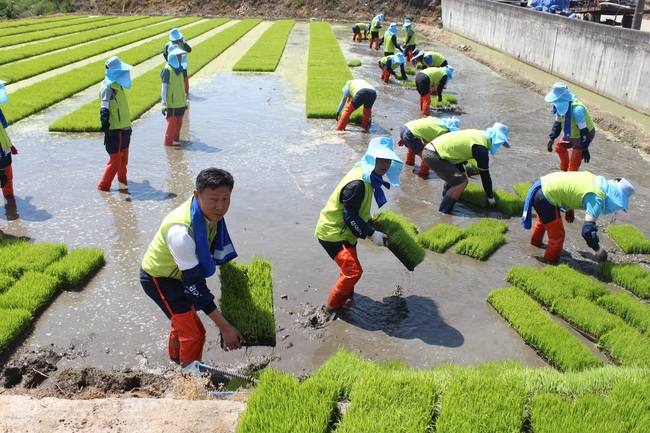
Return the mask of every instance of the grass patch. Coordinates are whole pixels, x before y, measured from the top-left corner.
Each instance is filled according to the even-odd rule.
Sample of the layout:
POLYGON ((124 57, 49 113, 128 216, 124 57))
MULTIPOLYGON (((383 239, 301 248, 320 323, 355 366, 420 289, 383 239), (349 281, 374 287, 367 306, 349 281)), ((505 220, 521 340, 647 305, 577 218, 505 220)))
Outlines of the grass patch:
POLYGON ((650 254, 650 241, 634 226, 629 224, 617 225, 610 224, 605 230, 612 239, 626 254, 650 254))
POLYGON ((377 212, 372 222, 373 227, 387 235, 389 239, 387 247, 404 265, 408 270, 413 271, 415 267, 423 261, 425 257, 425 250, 416 239, 417 227, 409 221, 402 215, 389 210, 377 212))
POLYGON ((11 347, 12 345, 30 325, 32 320, 32 315, 27 311, 23 309, 0 309, 0 316, 3 318, 0 321, 0 353, 2 353, 11 347))
POLYGON ((310 26, 310 34, 308 64, 307 91, 306 96, 306 118, 318 118, 335 119, 338 105, 341 98, 341 89, 347 81, 353 78, 334 33, 329 23, 325 22, 311 21, 310 26))
POLYGON ((598 298, 597 303, 609 311, 619 316, 631 325, 635 327, 645 334, 650 336, 650 305, 641 303, 640 301, 623 291, 620 291, 615 294, 609 294, 598 298))
POLYGON ((31 244, 28 248, 24 249, 22 253, 14 258, 0 265, 0 271, 8 274, 17 279, 26 272, 31 271, 36 271, 41 272, 52 263, 60 259, 67 254, 67 246, 63 244, 58 244, 38 243, 36 244, 31 244))
MULTIPOLYGON (((524 199, 501 189, 495 189, 493 192, 496 204, 496 208, 503 213, 509 216, 521 215, 523 211, 524 199)), ((470 183, 468 183, 460 198, 464 202, 469 203, 482 208, 488 208, 488 203, 487 195, 482 186, 470 183)))
POLYGON ((607 261, 599 264, 597 270, 598 274, 606 280, 611 281, 621 286, 643 299, 650 299, 650 273, 640 266, 639 264, 625 263, 618 264, 607 261))
POLYGON ((562 371, 582 371, 586 369, 603 366, 603 362, 590 352, 588 348, 584 345, 564 327, 557 323, 545 312, 539 306, 535 301, 518 288, 512 288, 492 290, 489 294, 487 300, 512 326, 522 337, 526 342, 538 351, 540 355, 562 371))
POLYGON ((506 243, 506 237, 504 234, 509 229, 505 222, 499 220, 488 218, 482 218, 477 222, 472 224, 463 230, 463 239, 456 245, 455 252, 459 254, 467 255, 478 260, 486 260, 493 252, 506 243))
POLYGON ((451 246, 463 238, 463 229, 446 223, 440 223, 430 229, 419 235, 417 237, 418 242, 425 248, 439 253, 443 253, 451 246))
MULTIPOLYGON (((258 19, 245 19, 193 47, 191 61, 189 65, 188 75, 192 76, 262 21, 258 19)), ((133 81, 133 88, 127 91, 131 118, 135 120, 160 101, 160 70, 164 67, 164 63, 142 75, 133 81)), ((100 127, 97 116, 98 101, 85 104, 79 109, 56 121, 49 126, 49 131, 76 132, 99 131, 100 127)), ((217 19, 208 25, 212 28, 223 23, 223 19, 217 19)), ((188 29, 183 32, 190 37, 188 29)), ((157 51, 160 51, 160 47, 156 46, 157 51)))
POLYGON ((405 67, 405 73, 408 75, 415 75, 417 71, 415 68, 411 67, 405 67))
POLYGON ((532 185, 531 183, 516 183, 514 186, 514 190, 517 196, 521 198, 524 201, 532 185))
POLYGON ((69 289, 81 286, 91 278, 104 264, 104 254, 102 250, 91 248, 79 248, 66 255, 61 259, 49 265, 43 272, 58 279, 61 283, 61 289, 69 289))
POLYGON ((243 345, 250 346, 260 345, 269 346, 276 346, 275 331, 276 325, 273 313, 273 298, 271 268, 271 262, 254 256, 249 266, 242 264, 230 262, 220 267, 221 290, 220 311, 229 322, 240 331, 246 341, 243 345))
POLYGON ((282 55, 289 35, 292 29, 295 24, 295 20, 278 20, 269 27, 256 42, 242 57, 233 67, 232 71, 272 72, 275 71, 282 55))
POLYGON ((50 23, 42 25, 38 31, 34 31, 7 36, 0 38, 0 47, 5 47, 61 36, 65 36, 71 34, 90 30, 111 25, 113 20, 117 20, 117 16, 96 16, 92 17, 81 18, 79 23, 73 21, 61 23, 50 23))
POLYGON ((642 335, 639 331, 631 326, 624 324, 613 329, 598 339, 598 347, 607 351, 611 356, 620 361, 622 365, 631 366, 650 367, 650 341, 647 336, 642 335))
POLYGON ((29 271, 22 275, 20 279, 0 297, 0 310, 5 309, 20 309, 28 311, 30 314, 35 315, 41 311, 51 300, 58 291, 59 280, 49 275, 39 272, 29 271))
POLYGON ((359 67, 363 64, 362 63, 360 60, 355 59, 348 62, 347 65, 349 67, 359 67))

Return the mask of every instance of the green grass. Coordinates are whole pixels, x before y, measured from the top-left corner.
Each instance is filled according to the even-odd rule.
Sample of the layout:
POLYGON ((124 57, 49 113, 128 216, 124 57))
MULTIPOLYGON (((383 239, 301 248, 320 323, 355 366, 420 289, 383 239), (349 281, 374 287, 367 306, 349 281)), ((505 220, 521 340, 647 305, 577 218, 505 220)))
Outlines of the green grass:
POLYGON ((20 278, 20 276, 29 271, 36 271, 41 272, 52 263, 60 259, 67 254, 67 246, 63 244, 35 243, 37 244, 32 244, 16 257, 1 264, 0 265, 0 271, 8 274, 16 278, 20 278))
POLYGON ((112 25, 114 20, 119 20, 114 16, 101 16, 97 17, 90 17, 82 19, 83 23, 68 23, 71 25, 48 24, 43 27, 53 26, 49 28, 27 33, 16 34, 11 36, 7 36, 0 38, 0 47, 7 47, 50 38, 72 34, 112 25))
POLYGON ((326 22, 312 21, 310 25, 310 32, 306 104, 306 118, 320 118, 335 119, 338 105, 341 98, 341 90, 347 81, 353 78, 330 24, 326 22))
MULTIPOLYGON (((501 189, 495 189, 493 192, 496 204, 496 209, 509 216, 521 215, 523 210, 524 200, 518 196, 501 189)), ((465 202, 483 208, 488 208, 488 201, 487 196, 482 186, 470 183, 469 183, 459 199, 465 202)))
POLYGON ((363 63, 359 60, 355 59, 348 62, 348 67, 360 67, 362 64, 363 63))
POLYGON ((104 264, 104 254, 102 250, 91 248, 78 248, 45 268, 44 273, 52 276, 58 279, 61 283, 61 289, 69 289, 81 286, 93 276, 104 264))
MULTIPOLYGON (((188 75, 192 76, 262 21, 259 19, 246 19, 226 29, 193 47, 192 55, 189 65, 188 75)), ((160 101, 160 71, 164 66, 164 62, 134 80, 132 89, 127 91, 131 117, 134 121, 160 101)), ((49 131, 75 132, 98 131, 100 126, 97 109, 100 101, 96 100, 83 106, 79 109, 56 121, 49 126, 49 131)), ((218 23, 224 22, 215 21, 211 23, 212 28, 218 23)), ((189 30, 184 30, 185 34, 189 34, 189 30)))
POLYGON ((274 23, 269 28, 232 68, 235 71, 270 72, 275 71, 282 55, 289 35, 292 29, 295 24, 295 20, 279 20, 274 23))
POLYGON ((619 246, 626 254, 650 254, 650 240, 634 226, 629 224, 617 225, 610 224, 605 230, 609 235, 619 246))
POLYGON ((524 201, 532 185, 531 183, 516 183, 514 186, 514 190, 517 196, 519 196, 524 201))
POLYGON ((220 267, 221 291, 220 310, 224 317, 243 335, 247 345, 266 345, 275 346, 275 331, 276 325, 273 310, 273 297, 271 267, 271 262, 254 256, 249 266, 242 264, 230 262, 220 267))
POLYGON ((598 274, 606 280, 611 281, 621 286, 643 299, 650 299, 650 273, 638 264, 628 263, 622 263, 618 264, 607 261, 599 264, 597 270, 598 274))
POLYGON ((479 260, 487 260, 493 252, 506 243, 506 236, 503 234, 507 232, 508 228, 506 223, 502 221, 490 218, 482 218, 477 222, 472 224, 463 230, 463 239, 455 245, 455 253, 466 255, 479 260))
POLYGON ((452 245, 459 241, 463 236, 463 229, 446 223, 440 223, 416 237, 418 241, 424 248, 440 253, 443 253, 452 245))
POLYGON ((58 291, 59 281, 55 278, 40 272, 29 271, 23 274, 19 280, 10 288, 0 296, 0 310, 5 309, 20 309, 28 311, 32 315, 38 314, 51 300, 58 291))
MULTIPOLYGON (((29 18, 13 20, 3 20, 2 24, 4 29, 14 29, 20 27, 24 27, 37 25, 41 25, 47 23, 68 21, 77 20, 81 19, 85 17, 84 15, 66 15, 64 16, 49 16, 34 18, 29 18)), ((11 34, 10 32, 5 34, 11 34)), ((18 31, 19 33, 23 31, 18 31)))
POLYGON ((614 294, 608 294, 598 298, 597 303, 609 311, 621 317, 628 323, 640 330, 643 333, 650 336, 650 305, 642 303, 637 299, 622 290, 614 294))
POLYGON ((0 317, 3 317, 0 321, 0 353, 4 352, 12 346, 12 345, 30 325, 32 320, 32 315, 27 311, 23 309, 0 309, 0 317))

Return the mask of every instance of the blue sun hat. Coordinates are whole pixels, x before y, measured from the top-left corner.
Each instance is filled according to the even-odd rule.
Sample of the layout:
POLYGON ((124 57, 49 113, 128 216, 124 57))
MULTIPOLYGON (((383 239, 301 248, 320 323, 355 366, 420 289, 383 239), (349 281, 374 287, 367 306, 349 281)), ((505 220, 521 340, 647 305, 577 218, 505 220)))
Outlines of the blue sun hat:
POLYGON ((402 29, 406 29, 413 26, 412 22, 409 19, 405 19, 403 25, 402 29))
POLYGON ((485 130, 483 134, 485 139, 491 139, 491 146, 489 150, 492 155, 496 154, 497 150, 502 146, 507 148, 511 148, 510 147, 508 140, 509 127, 501 123, 497 122, 492 127, 485 130))
POLYGON ((384 14, 382 13, 378 15, 377 14, 377 18, 379 22, 383 21, 384 19, 384 14))
POLYGON ((404 164, 393 150, 393 140, 388 137, 376 137, 371 140, 369 144, 368 149, 362 159, 358 164, 362 167, 363 179, 367 182, 372 183, 370 176, 375 167, 375 159, 379 158, 392 160, 391 165, 386 174, 386 176, 393 187, 400 187, 399 178, 404 164))
POLYGON ((446 66, 445 69, 446 69, 446 73, 448 77, 448 81, 449 80, 453 79, 453 76, 454 68, 450 66, 446 66))
POLYGON ((414 61, 418 59, 424 55, 424 51, 419 49, 416 49, 412 52, 411 59, 414 61))
POLYGON ((171 30, 169 36, 169 40, 173 42, 178 40, 182 40, 183 39, 183 35, 182 34, 179 30, 178 28, 175 28, 171 30))
POLYGON ((397 35, 398 31, 397 24, 393 22, 394 23, 391 23, 386 32, 393 36, 397 35))
POLYGON ((168 62, 170 66, 176 70, 180 68, 187 69, 188 66, 186 52, 180 47, 176 45, 176 46, 171 49, 168 54, 168 62), (176 56, 181 54, 181 60, 180 65, 176 56))
POLYGON ((627 213, 629 206, 629 199, 635 192, 635 188, 629 181, 624 178, 617 180, 608 180, 602 176, 598 176, 598 186, 606 193, 605 204, 602 214, 607 215, 612 214, 618 211, 622 210, 627 213))
POLYGON ((402 53, 398 53, 392 56, 395 63, 399 64, 403 64, 405 63, 405 59, 403 54, 402 53))
POLYGON ((117 56, 113 56, 105 62, 106 69, 103 84, 109 87, 115 82, 125 89, 130 89, 132 85, 130 71, 134 66, 122 62, 117 56))
POLYGON ((436 118, 436 122, 440 125, 444 127, 450 132, 459 131, 460 121, 457 117, 453 116, 454 117, 442 118, 436 118))
POLYGON ((8 102, 8 97, 5 86, 6 82, 7 81, 1 80, 0 81, 0 103, 3 104, 8 102))
POLYGON ((545 96, 545 101, 553 104, 556 109, 556 112, 560 115, 565 115, 568 109, 569 103, 574 99, 574 95, 570 92, 566 84, 562 82, 556 82, 552 87, 551 91, 545 96))

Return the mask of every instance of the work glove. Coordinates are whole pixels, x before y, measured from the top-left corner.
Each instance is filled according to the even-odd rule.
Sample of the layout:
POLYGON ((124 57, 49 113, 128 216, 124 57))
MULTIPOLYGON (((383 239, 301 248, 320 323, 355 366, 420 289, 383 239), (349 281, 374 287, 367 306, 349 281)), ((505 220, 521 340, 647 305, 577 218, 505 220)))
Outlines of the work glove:
POLYGON ((161 113, 165 116, 167 116, 167 109, 166 105, 163 105, 161 109, 161 113))
POLYGON ((583 128, 581 129, 580 130, 580 134, 581 142, 583 150, 587 150, 591 142, 591 140, 588 128, 583 128))
POLYGON ((573 223, 575 218, 574 214, 574 210, 570 209, 565 212, 565 218, 566 222, 571 223, 573 223))
POLYGON ((379 246, 386 246, 386 243, 388 239, 387 235, 377 230, 375 230, 371 237, 372 242, 379 246))
POLYGON ((585 163, 589 163, 590 159, 590 153, 588 149, 584 149, 582 152, 582 158, 585 163))
POLYGON ((18 153, 18 151, 16 147, 12 145, 11 148, 11 154, 13 155, 17 155, 18 153))
POLYGON ((100 126, 101 131, 108 131, 110 128, 110 124, 109 120, 110 116, 110 113, 108 108, 101 108, 100 111, 100 118, 101 128, 100 126))
POLYGON ((598 262, 603 262, 607 260, 608 259, 608 255, 607 251, 603 248, 601 246, 596 252, 596 254, 598 258, 598 262))
POLYGON ((0 169, 0 188, 4 188, 8 180, 4 169, 0 169))
POLYGON ((492 209, 496 207, 496 201, 494 197, 488 197, 488 207, 492 209))
POLYGON ((548 137, 553 140, 557 139, 560 135, 561 134, 562 126, 560 122, 556 120, 553 124, 551 132, 548 137))
POLYGON ((553 152, 553 148, 555 141, 555 139, 550 139, 547 144, 547 151, 549 152, 553 152))
POLYGON ((599 239, 597 232, 597 226, 595 222, 591 221, 585 221, 582 228, 582 238, 586 241, 587 245, 595 251, 600 250, 599 239))

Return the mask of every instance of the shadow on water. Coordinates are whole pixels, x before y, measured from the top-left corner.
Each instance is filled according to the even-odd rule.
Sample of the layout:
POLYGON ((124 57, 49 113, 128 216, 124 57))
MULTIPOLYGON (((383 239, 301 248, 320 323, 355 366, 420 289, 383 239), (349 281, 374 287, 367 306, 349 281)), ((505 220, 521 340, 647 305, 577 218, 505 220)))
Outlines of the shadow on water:
POLYGON ((158 189, 152 186, 149 181, 145 179, 139 182, 135 181, 129 181, 128 190, 121 190, 119 191, 127 193, 131 196, 129 201, 161 201, 175 198, 177 194, 158 189))
POLYGON ((14 221, 20 219, 25 221, 40 222, 48 220, 52 218, 52 215, 47 211, 43 209, 39 209, 30 201, 34 198, 30 196, 26 196, 25 198, 15 197, 9 199, 5 199, 5 219, 8 221, 14 221))
POLYGON ((402 339, 418 339, 429 345, 442 346, 453 348, 462 346, 464 342, 464 337, 458 330, 446 323, 439 313, 438 306, 436 302, 429 298, 416 295, 412 295, 405 297, 394 295, 384 297, 380 303, 364 295, 355 293, 351 305, 343 309, 337 314, 337 318, 367 331, 382 331, 389 336, 402 339))

